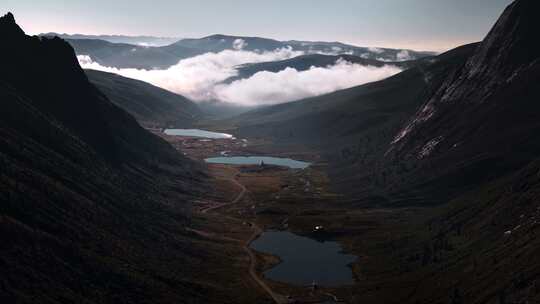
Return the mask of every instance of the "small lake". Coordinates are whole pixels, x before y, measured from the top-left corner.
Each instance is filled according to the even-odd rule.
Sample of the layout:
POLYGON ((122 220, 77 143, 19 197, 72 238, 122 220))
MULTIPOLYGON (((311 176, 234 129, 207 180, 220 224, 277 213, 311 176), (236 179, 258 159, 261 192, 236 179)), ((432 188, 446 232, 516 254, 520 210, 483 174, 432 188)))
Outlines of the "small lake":
POLYGON ((196 129, 167 129, 163 131, 165 134, 175 136, 198 137, 213 139, 232 139, 234 135, 223 133, 213 132, 204 130, 196 129))
POLYGON ((331 286, 350 285, 354 283, 352 274, 352 270, 348 265, 356 260, 356 256, 342 253, 342 248, 339 243, 331 241, 326 241, 322 242, 309 238, 297 235, 287 231, 266 231, 257 239, 251 243, 250 247, 258 251, 272 254, 280 257, 282 262, 274 267, 264 272, 265 277, 277 281, 298 285, 311 285, 313 281, 322 286, 331 286))
POLYGON ((231 157, 215 157, 204 159, 208 163, 228 164, 237 165, 258 165, 264 162, 264 164, 281 166, 290 168, 295 169, 305 169, 311 165, 310 163, 306 162, 299 161, 288 158, 282 158, 262 156, 235 156, 231 157))

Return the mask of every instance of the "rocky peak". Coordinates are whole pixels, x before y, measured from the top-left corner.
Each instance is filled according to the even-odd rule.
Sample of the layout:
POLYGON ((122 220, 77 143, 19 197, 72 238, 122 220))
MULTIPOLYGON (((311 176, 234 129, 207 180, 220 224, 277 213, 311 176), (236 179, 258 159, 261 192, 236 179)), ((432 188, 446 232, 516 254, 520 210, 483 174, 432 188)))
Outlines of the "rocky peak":
POLYGON ((473 54, 462 67, 449 74, 442 86, 431 97, 395 137, 391 150, 418 150, 435 137, 449 139, 451 132, 455 136, 456 132, 449 131, 456 127, 461 120, 467 126, 466 120, 473 121, 490 108, 496 107, 495 103, 512 102, 508 99, 492 98, 499 92, 532 68, 539 62, 540 54, 540 42, 538 38, 540 26, 540 19, 536 17, 536 12, 540 10, 540 2, 533 0, 517 0, 510 5, 506 9, 492 29, 473 54), (434 130, 439 130, 436 135, 434 130))
POLYGON ((0 18, 0 22, 4 22, 14 24, 16 23, 13 14, 10 12, 8 12, 8 13, 1 17, 0 18))
POLYGON ((4 38, 9 38, 7 39, 14 37, 24 35, 24 31, 17 25, 14 17, 12 13, 8 11, 8 13, 1 17, 0 18, 0 35, 4 38))
POLYGON ((511 76, 515 69, 523 68, 536 60, 540 57, 540 43, 538 39, 538 30, 540 27, 540 19, 535 15, 540 9, 540 2, 532 0, 518 0, 507 7, 507 8, 484 40, 474 56, 469 61, 467 65, 471 77, 482 72, 497 72, 502 76, 511 76))

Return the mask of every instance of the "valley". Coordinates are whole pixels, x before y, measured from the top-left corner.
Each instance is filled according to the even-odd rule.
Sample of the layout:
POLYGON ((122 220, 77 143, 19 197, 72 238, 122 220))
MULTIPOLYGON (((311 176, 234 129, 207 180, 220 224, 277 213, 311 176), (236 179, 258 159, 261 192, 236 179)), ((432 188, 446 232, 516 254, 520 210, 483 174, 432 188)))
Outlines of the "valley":
MULTIPOLYGON (((242 35, 211 34, 235 28, 240 11, 236 5, 213 6, 219 14, 210 16, 206 9, 201 20, 187 18, 176 2, 165 3, 126 24, 110 27, 132 35, 96 34, 107 19, 91 22, 92 34, 56 34, 56 24, 34 18, 47 34, 27 35, 9 11, 0 18, 0 104, 0 303, 170 304, 291 304, 295 303, 404 304, 540 304, 540 43, 538 39, 540 1, 526 0, 478 2, 443 2, 403 7, 398 0, 388 1, 422 21, 418 24, 392 16, 394 8, 377 12, 396 26, 361 27, 359 22, 366 13, 356 2, 345 8, 322 3, 299 7, 296 2, 287 4, 298 12, 293 19, 273 3, 248 24, 275 38, 267 25, 278 28, 280 19, 304 25, 325 35, 320 19, 348 20, 361 34, 344 25, 331 37, 367 38, 370 33, 395 48, 356 45, 334 41, 291 40, 288 33, 279 39, 253 36, 247 31, 242 35), (191 35, 144 35, 155 26, 163 31, 179 20, 206 29, 198 38, 168 38, 191 35), (436 40, 448 46, 442 53, 409 49, 416 34, 426 48, 440 25, 436 40), (175 11, 175 18, 166 18, 166 6, 175 11), (268 19, 273 6, 280 16, 268 19), (449 38, 459 33, 465 44, 449 38), (403 32, 397 25, 416 29, 403 32)), ((28 14, 35 8, 10 3, 28 14)), ((36 30, 26 14, 21 21, 36 30)), ((188 15, 200 8, 191 5, 188 15)), ((306 28, 298 36, 308 37, 306 28)))
MULTIPOLYGON (((206 157, 218 155, 227 150, 229 155, 255 155, 271 153, 282 156, 299 157, 314 163, 303 170, 269 165, 238 165, 208 164, 209 174, 213 177, 215 194, 194 203, 194 215, 189 230, 205 240, 221 243, 236 249, 243 249, 249 257, 245 264, 239 266, 259 287, 259 303, 266 301, 278 303, 329 303, 340 302, 355 303, 356 288, 373 288, 378 280, 385 281, 393 277, 403 265, 392 261, 392 255, 381 255, 379 246, 386 246, 414 231, 405 231, 408 222, 421 217, 421 208, 379 209, 375 208, 351 210, 351 204, 346 198, 331 191, 325 169, 326 164, 314 153, 306 150, 289 155, 285 152, 265 151, 270 142, 262 140, 248 140, 248 145, 241 139, 209 139, 167 135, 155 132, 192 159, 202 163, 206 157), (348 283, 326 286, 314 278, 303 284, 294 284, 268 279, 264 274, 281 263, 280 257, 249 248, 251 243, 259 239, 263 231, 289 231, 299 236, 307 237, 322 245, 334 242, 353 258, 342 273, 336 272, 336 277, 350 275, 353 281, 348 283), (314 290, 313 283, 318 284, 314 290)), ((318 261, 316 252, 305 251, 306 259, 312 256, 318 261)), ((242 291, 235 295, 240 302, 246 301, 242 291)), ((231 270, 225 268, 217 271, 227 272, 231 270)), ((315 272, 308 267, 303 271, 315 272)), ((384 294, 387 290, 381 290, 376 293, 384 294)), ((302 250, 293 246, 289 250, 302 250)), ((325 264, 312 264, 316 268, 325 264)))

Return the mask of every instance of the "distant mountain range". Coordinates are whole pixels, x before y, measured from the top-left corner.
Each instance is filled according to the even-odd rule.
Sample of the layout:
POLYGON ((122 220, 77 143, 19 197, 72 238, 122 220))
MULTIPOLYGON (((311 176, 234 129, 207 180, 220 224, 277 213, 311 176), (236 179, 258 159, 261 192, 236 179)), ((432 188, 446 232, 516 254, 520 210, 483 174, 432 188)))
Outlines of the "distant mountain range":
POLYGON ((333 65, 340 60, 346 62, 366 66, 381 67, 385 65, 391 65, 406 69, 416 65, 416 60, 407 61, 387 62, 371 59, 367 59, 353 55, 334 55, 312 54, 310 55, 302 55, 290 59, 257 63, 250 63, 239 66, 236 68, 238 75, 228 79, 224 82, 231 82, 236 80, 248 78, 261 71, 276 72, 282 71, 288 68, 292 68, 298 71, 305 71, 313 67, 325 67, 333 65))
POLYGON ((345 44, 338 42, 328 42, 290 41, 280 41, 266 38, 220 35, 214 35, 198 39, 182 39, 168 47, 178 46, 204 50, 212 52, 219 52, 225 50, 236 49, 240 49, 251 51, 271 51, 282 48, 290 48, 296 51, 302 51, 308 54, 347 55, 353 55, 368 59, 383 61, 401 61, 418 59, 423 57, 435 55, 433 52, 420 52, 409 50, 394 49, 367 47, 361 47, 345 44))
POLYGON ((137 45, 146 46, 163 46, 171 44, 179 40, 179 38, 171 37, 140 36, 113 35, 96 35, 74 34, 58 33, 51 32, 39 34, 39 36, 57 36, 63 39, 83 39, 102 40, 107 41, 113 43, 121 43, 137 45))
POLYGON ((155 69, 164 69, 177 63, 181 59, 198 55, 202 53, 201 51, 188 48, 177 47, 173 53, 169 48, 159 47, 147 47, 122 43, 112 43, 104 40, 88 39, 67 39, 66 41, 73 47, 77 55, 88 55, 96 62, 104 66, 120 68, 155 69))
MULTIPOLYGON (((88 55, 95 61, 105 66, 121 68, 164 69, 175 64, 180 60, 209 52, 220 52, 226 50, 242 50, 258 52, 268 52, 283 48, 289 48, 296 51, 301 51, 307 54, 340 55, 352 55, 371 60, 395 62, 412 60, 435 55, 431 52, 420 52, 409 50, 378 48, 359 47, 336 42, 318 42, 284 41, 255 37, 250 37, 219 35, 214 35, 197 39, 182 39, 169 45, 156 47, 149 47, 124 43, 113 43, 100 39, 80 39, 69 36, 65 37, 74 48, 78 55, 88 55)), ((49 37, 51 34, 42 34, 49 37)))
POLYGON ((248 51, 271 51, 287 46, 282 42, 271 39, 256 37, 252 37, 232 36, 217 34, 219 35, 213 35, 201 38, 189 39, 182 39, 171 45, 169 47, 173 48, 176 47, 185 47, 195 49, 203 50, 207 52, 220 52, 224 50, 242 49, 248 51))

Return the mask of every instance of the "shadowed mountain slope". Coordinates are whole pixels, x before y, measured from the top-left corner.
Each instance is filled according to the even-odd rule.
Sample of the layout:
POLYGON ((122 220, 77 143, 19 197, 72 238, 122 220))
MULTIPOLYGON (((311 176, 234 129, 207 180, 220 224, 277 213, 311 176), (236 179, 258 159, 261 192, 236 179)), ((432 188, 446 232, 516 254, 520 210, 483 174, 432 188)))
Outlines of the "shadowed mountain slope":
POLYGON ((507 9, 482 43, 462 68, 449 75, 437 91, 422 105, 418 111, 401 129, 395 136, 388 152, 388 158, 410 163, 419 169, 410 173, 416 176, 416 183, 448 183, 445 179, 450 178, 454 181, 451 188, 458 189, 472 187, 478 183, 495 178, 525 165, 540 154, 539 136, 540 126, 540 91, 537 87, 540 76, 540 44, 536 38, 539 32, 540 22, 531 12, 540 8, 536 1, 516 1, 507 9), (429 166, 432 170, 425 170, 425 166, 429 166))
POLYGON ((346 143, 380 126, 390 123, 394 124, 402 122, 413 113, 420 104, 421 100, 441 84, 442 80, 449 71, 462 64, 477 45, 465 46, 433 58, 420 60, 411 68, 399 74, 384 80, 304 100, 267 107, 249 112, 234 118, 229 122, 239 127, 239 133, 245 136, 271 137, 282 143, 292 142, 316 145, 323 151, 330 151, 335 145, 336 141, 346 143))
POLYGON ((85 72, 91 82, 102 92, 116 105, 126 111, 138 120, 143 125, 149 124, 163 126, 161 127, 173 126, 182 128, 191 126, 195 120, 199 119, 202 114, 198 106, 193 102, 182 96, 141 81, 120 76, 115 74, 93 70, 85 70, 85 72))
POLYGON ((540 80, 540 44, 537 38, 540 33, 540 21, 536 15, 540 8, 539 1, 517 0, 506 9, 486 38, 461 68, 448 75, 443 83, 395 134, 380 168, 382 176, 386 176, 385 191, 389 203, 402 205, 434 203, 443 205, 437 208, 437 214, 424 224, 416 234, 427 234, 422 246, 407 253, 399 252, 407 268, 417 270, 418 286, 410 302, 431 303, 447 300, 451 303, 532 303, 540 301, 540 291, 537 286, 540 279, 539 203, 540 197, 540 113, 538 84, 540 80), (419 259, 413 262, 415 253, 419 259))
POLYGON ((194 276, 207 253, 194 243, 193 238, 183 227, 190 221, 191 201, 207 188, 202 186, 206 178, 201 167, 182 156, 164 141, 141 128, 135 119, 113 104, 88 81, 68 43, 58 38, 50 39, 26 36, 16 24, 12 14, 0 18, 0 34, 2 38, 0 80, 0 236, 2 243, 0 247, 0 303, 183 303, 216 299, 215 289, 201 281, 201 275, 194 276))

